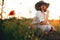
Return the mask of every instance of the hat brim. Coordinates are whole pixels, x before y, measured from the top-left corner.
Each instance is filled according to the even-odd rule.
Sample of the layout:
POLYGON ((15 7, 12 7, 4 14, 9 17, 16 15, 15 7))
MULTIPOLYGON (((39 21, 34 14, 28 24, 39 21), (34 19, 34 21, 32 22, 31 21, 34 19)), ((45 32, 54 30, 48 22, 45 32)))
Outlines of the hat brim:
POLYGON ((35 4, 35 9, 37 10, 41 10, 38 8, 40 8, 42 4, 46 5, 47 9, 49 7, 49 3, 47 3, 43 1, 40 1, 35 4))
POLYGON ((48 9, 49 6, 49 3, 44 3, 48 9))

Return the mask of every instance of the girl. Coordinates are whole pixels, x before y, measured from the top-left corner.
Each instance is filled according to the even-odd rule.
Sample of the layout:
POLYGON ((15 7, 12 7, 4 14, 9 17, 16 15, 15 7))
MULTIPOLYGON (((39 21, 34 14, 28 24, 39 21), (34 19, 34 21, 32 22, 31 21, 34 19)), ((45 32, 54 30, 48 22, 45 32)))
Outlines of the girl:
POLYGON ((46 9, 49 7, 49 3, 45 3, 44 1, 40 1, 35 4, 35 8, 37 11, 34 21, 34 24, 37 24, 38 23, 37 27, 40 28, 46 33, 53 31, 55 31, 55 28, 50 25, 48 21, 49 13, 50 12, 46 9))

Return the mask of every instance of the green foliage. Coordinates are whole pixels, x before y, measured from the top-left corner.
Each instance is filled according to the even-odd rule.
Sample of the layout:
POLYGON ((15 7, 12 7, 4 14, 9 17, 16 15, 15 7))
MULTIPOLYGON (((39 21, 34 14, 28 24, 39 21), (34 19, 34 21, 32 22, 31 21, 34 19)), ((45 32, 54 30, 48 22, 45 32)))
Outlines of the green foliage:
POLYGON ((34 29, 28 25, 31 23, 32 19, 24 19, 26 18, 21 19, 11 18, 9 19, 7 19, 3 20, 3 25, 2 23, 3 27, 2 25, 3 29, 4 37, 5 40, 37 40, 44 39, 42 38, 43 34, 42 36, 42 31, 39 29, 38 28, 34 29))
POLYGON ((5 19, 5 20, 2 20, 2 26, 0 27, 0 30, 3 36, 4 35, 2 38, 4 38, 4 40, 48 40, 45 38, 44 32, 42 30, 36 27, 35 29, 34 26, 31 27, 29 24, 32 22, 32 19, 25 19, 24 17, 23 19, 16 19, 16 18, 5 19), (32 27, 33 27, 33 28, 32 27))

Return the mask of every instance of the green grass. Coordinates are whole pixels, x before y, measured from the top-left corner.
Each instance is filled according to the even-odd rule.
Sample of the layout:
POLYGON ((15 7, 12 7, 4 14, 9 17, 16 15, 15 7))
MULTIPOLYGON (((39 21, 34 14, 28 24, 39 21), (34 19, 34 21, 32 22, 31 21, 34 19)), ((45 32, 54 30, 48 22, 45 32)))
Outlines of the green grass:
MULTIPOLYGON (((46 40, 45 35, 44 37, 44 32, 40 29, 39 28, 35 28, 33 24, 30 28, 30 24, 32 21, 32 19, 24 19, 26 18, 21 19, 11 18, 10 19, 6 19, 1 21, 0 19, 0 24, 2 24, 0 28, 0 30, 1 34, 0 32, 1 37, 0 35, 1 39, 6 40, 46 40)), ((52 24, 52 22, 50 22, 52 26, 53 25, 57 30, 59 33, 60 31, 60 25, 59 24, 57 25, 56 26, 57 22, 56 24, 54 23, 52 24)))

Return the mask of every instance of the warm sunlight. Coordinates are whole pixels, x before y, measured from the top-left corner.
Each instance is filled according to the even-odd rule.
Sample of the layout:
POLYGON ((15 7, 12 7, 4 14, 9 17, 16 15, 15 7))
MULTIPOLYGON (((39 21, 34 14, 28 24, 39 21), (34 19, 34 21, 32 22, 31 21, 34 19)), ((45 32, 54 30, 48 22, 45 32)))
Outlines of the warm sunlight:
MULTIPOLYGON (((15 14, 16 12, 15 16, 17 17, 21 17, 22 16, 27 18, 31 18, 29 17, 33 18, 35 16, 36 12, 35 8, 34 7, 35 3, 39 1, 40 0, 5 0, 4 3, 4 11, 3 16, 4 18, 8 18, 9 16, 8 15, 11 10, 15 10, 15 14), (29 12, 30 10, 31 12, 32 13, 29 12)), ((60 13, 60 4, 59 6, 60 2, 59 0, 43 0, 46 2, 50 3, 50 7, 49 8, 50 12, 49 19, 59 19, 60 13)))

